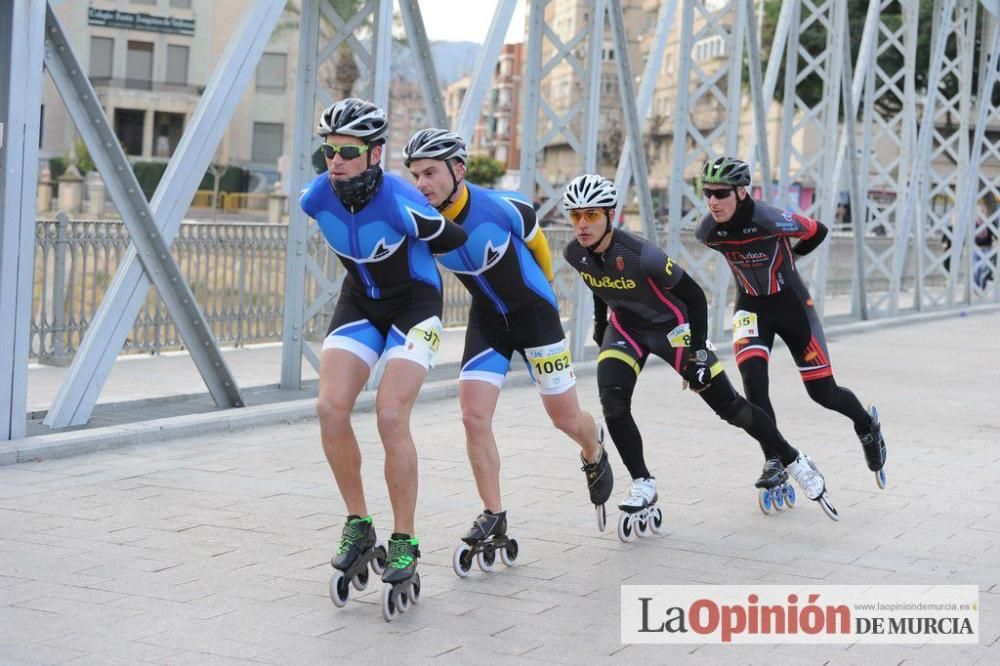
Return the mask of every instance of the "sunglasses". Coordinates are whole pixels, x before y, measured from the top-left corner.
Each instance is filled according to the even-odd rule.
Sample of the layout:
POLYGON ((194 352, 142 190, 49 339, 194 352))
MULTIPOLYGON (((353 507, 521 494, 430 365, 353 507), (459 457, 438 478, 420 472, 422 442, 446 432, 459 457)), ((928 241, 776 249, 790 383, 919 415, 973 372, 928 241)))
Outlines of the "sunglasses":
POLYGON ((735 188, 721 188, 719 189, 703 188, 702 191, 704 197, 707 201, 713 197, 719 200, 727 199, 735 192, 735 188))
POLYGON ((349 144, 340 146, 332 144, 322 143, 321 148, 325 158, 331 160, 339 153, 342 159, 348 161, 353 160, 369 150, 369 145, 363 145, 349 144))
POLYGON ((577 224, 584 220, 592 223, 605 220, 606 212, 602 209, 576 209, 568 211, 568 215, 572 223, 577 224))

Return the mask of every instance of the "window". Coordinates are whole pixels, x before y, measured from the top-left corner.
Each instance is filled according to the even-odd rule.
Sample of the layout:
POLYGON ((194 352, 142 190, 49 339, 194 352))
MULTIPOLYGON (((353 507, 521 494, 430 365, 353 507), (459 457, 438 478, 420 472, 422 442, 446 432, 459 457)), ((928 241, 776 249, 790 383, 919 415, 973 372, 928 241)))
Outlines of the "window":
POLYGON ((130 1, 134 4, 155 5, 157 0, 132 0, 130 1))
POLYGON ((133 41, 129 40, 127 45, 126 78, 126 88, 145 90, 152 90, 153 51, 153 43, 133 41))
POLYGON ((174 8, 187 9, 191 9, 192 5, 191 0, 170 0, 170 7, 174 8))
POLYGON ((283 143, 283 124, 277 123, 253 123, 253 139, 251 160, 256 163, 272 165, 276 165, 278 159, 282 153, 283 143))
POLYGON ((139 110, 116 108, 114 121, 115 125, 115 132, 122 144, 127 155, 142 155, 145 118, 145 111, 139 110))
POLYGON ((170 84, 186 85, 188 81, 188 71, 189 47, 178 45, 167 45, 167 54, 166 82, 170 84))
POLYGON ((92 80, 97 79, 108 79, 112 78, 113 63, 113 54, 114 40, 110 38, 91 37, 90 48, 90 77, 92 80))
POLYGON ((266 53, 261 56, 256 72, 256 90, 266 92, 280 92, 285 90, 286 80, 286 61, 288 57, 284 54, 266 53))

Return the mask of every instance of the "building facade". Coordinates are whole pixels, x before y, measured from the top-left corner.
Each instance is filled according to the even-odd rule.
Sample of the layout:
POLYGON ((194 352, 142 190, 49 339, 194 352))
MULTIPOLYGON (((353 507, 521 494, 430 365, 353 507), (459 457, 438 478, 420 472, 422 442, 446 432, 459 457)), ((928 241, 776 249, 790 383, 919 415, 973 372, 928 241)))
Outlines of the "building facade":
MULTIPOLYGON (((165 161, 173 154, 226 47, 251 0, 91 0, 87 2, 62 2, 54 8, 128 157, 138 161, 165 161)), ((238 106, 213 161, 243 167, 256 175, 250 188, 262 189, 278 178, 279 164, 291 148, 290 103, 296 67, 297 28, 284 26, 275 31, 238 106)), ((44 83, 40 156, 44 159, 69 154, 78 134, 50 79, 44 83)), ((287 12, 280 25, 288 26, 298 19, 287 12)))

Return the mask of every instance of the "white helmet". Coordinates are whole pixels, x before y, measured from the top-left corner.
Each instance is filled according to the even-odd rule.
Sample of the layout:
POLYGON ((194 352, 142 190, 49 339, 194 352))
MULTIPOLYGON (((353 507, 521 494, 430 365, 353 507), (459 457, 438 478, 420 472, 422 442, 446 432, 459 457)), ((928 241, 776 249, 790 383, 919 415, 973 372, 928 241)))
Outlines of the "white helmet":
POLYGON ((383 140, 387 132, 388 124, 385 112, 374 104, 357 98, 347 98, 336 103, 324 110, 321 115, 317 130, 318 134, 323 137, 332 134, 336 134, 357 137, 369 144, 374 144, 383 140))
POLYGON ((564 211, 591 208, 612 208, 616 206, 618 197, 616 189, 612 181, 602 176, 595 174, 585 174, 575 178, 566 185, 562 199, 564 211))
POLYGON ((423 159, 435 159, 444 161, 452 158, 457 159, 464 164, 468 158, 468 153, 465 142, 459 135, 451 131, 442 129, 429 128, 418 131, 414 134, 403 149, 404 164, 408 167, 412 161, 423 159))

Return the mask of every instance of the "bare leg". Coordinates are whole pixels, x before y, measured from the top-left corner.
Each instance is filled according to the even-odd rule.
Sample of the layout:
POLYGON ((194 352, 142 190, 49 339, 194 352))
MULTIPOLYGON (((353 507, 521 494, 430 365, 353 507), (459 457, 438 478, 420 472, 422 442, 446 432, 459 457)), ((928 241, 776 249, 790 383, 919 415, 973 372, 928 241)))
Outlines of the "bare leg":
POLYGON ((418 484, 418 471, 417 456, 410 428, 410 420, 413 406, 428 371, 420 365, 410 360, 399 358, 388 360, 376 397, 376 412, 378 429, 385 452, 385 476, 394 518, 394 531, 414 535, 414 518, 418 484))
POLYGON ((317 405, 323 450, 333 473, 349 514, 361 516, 368 516, 361 473, 361 453, 351 424, 350 417, 358 395, 363 388, 370 371, 368 365, 356 355, 343 349, 327 349, 321 353, 319 387, 317 405))
POLYGON ((459 397, 466 436, 467 452, 476 482, 477 489, 486 509, 496 513, 502 511, 499 474, 500 468, 500 460, 492 427, 492 423, 501 388, 485 381, 466 380, 459 383, 459 397))

